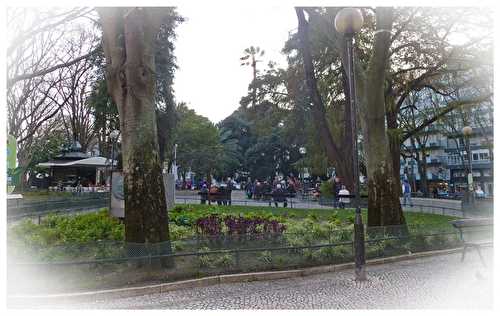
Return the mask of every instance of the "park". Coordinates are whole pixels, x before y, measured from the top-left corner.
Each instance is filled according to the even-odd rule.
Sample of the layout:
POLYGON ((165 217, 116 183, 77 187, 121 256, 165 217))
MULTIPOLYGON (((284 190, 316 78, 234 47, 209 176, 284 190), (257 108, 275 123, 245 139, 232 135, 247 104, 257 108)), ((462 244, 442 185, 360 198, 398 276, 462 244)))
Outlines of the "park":
POLYGON ((6 200, 7 308, 134 309, 364 309, 493 308, 493 234, 494 230, 493 131, 493 14, 485 7, 274 7, 269 10, 234 8, 226 26, 213 41, 220 49, 206 52, 203 64, 196 53, 210 28, 202 27, 215 8, 189 7, 105 7, 51 8, 10 6, 7 10, 7 196, 6 200), (251 24, 267 16, 277 17, 274 23, 251 24))

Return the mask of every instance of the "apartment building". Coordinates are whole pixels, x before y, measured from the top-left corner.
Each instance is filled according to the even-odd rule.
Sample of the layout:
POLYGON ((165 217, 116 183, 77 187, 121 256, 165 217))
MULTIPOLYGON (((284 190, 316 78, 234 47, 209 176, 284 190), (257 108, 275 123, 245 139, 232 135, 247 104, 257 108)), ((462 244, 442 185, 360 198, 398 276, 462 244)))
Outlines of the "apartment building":
MULTIPOLYGON (((435 187, 451 192, 467 190, 467 176, 469 163, 467 149, 467 143, 462 132, 463 120, 450 120, 455 125, 448 129, 441 124, 431 125, 425 132, 425 141, 421 144, 425 149, 423 155, 421 148, 417 143, 406 140, 403 147, 408 155, 412 153, 408 148, 413 148, 413 154, 417 149, 420 154, 420 161, 422 165, 425 154, 426 174, 420 175, 416 159, 409 158, 401 160, 401 166, 400 173, 403 178, 407 178, 417 192, 421 187, 421 177, 426 176, 429 192, 433 192, 435 187)), ((472 162, 472 171, 474 187, 480 186, 487 196, 493 196, 493 130, 491 113, 483 108, 477 108, 473 114, 476 120, 471 119, 469 124, 472 128, 472 133, 469 137, 472 162)), ((464 115, 459 113, 454 115, 464 115)))

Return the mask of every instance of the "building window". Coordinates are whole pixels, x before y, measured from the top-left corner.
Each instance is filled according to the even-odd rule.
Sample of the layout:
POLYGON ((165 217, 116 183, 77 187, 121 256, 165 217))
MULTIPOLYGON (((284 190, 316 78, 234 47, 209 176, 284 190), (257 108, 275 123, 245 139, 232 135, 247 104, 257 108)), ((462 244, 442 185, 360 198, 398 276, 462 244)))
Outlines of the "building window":
POLYGON ((473 155, 472 156, 474 161, 476 161, 480 158, 479 157, 477 153, 473 153, 473 155))
POLYGON ((454 175, 454 177, 464 177, 465 173, 464 175, 464 172, 455 172, 454 175))
POLYGON ((489 160, 489 154, 487 153, 479 153, 479 159, 482 160, 489 160))

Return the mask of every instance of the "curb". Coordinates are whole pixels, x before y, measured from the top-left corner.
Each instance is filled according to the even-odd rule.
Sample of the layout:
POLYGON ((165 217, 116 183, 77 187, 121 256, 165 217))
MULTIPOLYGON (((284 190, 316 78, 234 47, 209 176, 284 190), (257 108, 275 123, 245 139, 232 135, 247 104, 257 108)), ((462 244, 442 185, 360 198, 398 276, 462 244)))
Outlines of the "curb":
MULTIPOLYGON (((318 274, 340 271, 354 268, 354 262, 341 264, 321 266, 294 270, 274 271, 246 273, 213 276, 195 279, 146 286, 84 292, 65 294, 35 295, 8 295, 7 300, 9 305, 14 305, 19 306, 26 305, 26 302, 33 303, 45 303, 52 302, 59 304, 64 302, 87 301, 93 301, 105 299, 113 299, 145 295, 163 293, 172 291, 230 283, 243 282, 262 281, 307 276, 318 274)), ((460 252, 464 249, 462 248, 451 249, 423 252, 378 259, 367 260, 366 265, 369 266, 404 261, 426 257, 450 254, 460 252)))

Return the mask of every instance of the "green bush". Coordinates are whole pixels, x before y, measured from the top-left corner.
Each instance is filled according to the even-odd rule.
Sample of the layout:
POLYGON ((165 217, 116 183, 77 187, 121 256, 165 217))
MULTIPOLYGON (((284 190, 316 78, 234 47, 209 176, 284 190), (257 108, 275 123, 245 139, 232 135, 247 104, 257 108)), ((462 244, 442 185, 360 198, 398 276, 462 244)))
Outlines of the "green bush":
POLYGON ((329 198, 333 198, 334 196, 333 182, 331 181, 323 181, 320 186, 321 197, 329 199, 329 198))
POLYGON ((430 247, 433 250, 438 250, 442 249, 449 248, 457 247, 460 243, 458 236, 454 235, 434 235, 436 236, 429 237, 429 241, 430 247))
POLYGON ((174 223, 170 223, 169 226, 170 236, 171 240, 179 240, 193 238, 196 234, 194 229, 190 227, 182 225, 182 226, 178 225, 174 223))
MULTIPOLYGON (((199 255, 198 257, 199 267, 202 268, 212 268, 214 267, 214 263, 213 260, 209 254, 204 254, 206 255, 199 255)), ((211 250, 207 247, 203 247, 199 249, 199 252, 207 252, 211 250)))
MULTIPOLYGON (((103 209, 95 213, 78 214, 72 216, 51 214, 44 218, 39 225, 28 219, 22 221, 9 227, 9 243, 18 247, 39 250, 47 248, 66 245, 76 249, 76 245, 89 244, 93 244, 103 241, 118 241, 120 242, 124 240, 124 225, 117 219, 109 215, 106 209, 103 209)), ((174 222, 169 224, 171 240, 178 240, 192 238, 195 234, 194 230, 190 227, 176 225, 174 222)))
POLYGON ((351 248, 348 246, 336 246, 332 247, 323 247, 319 249, 313 251, 312 255, 312 259, 318 262, 322 262, 326 261, 335 263, 338 262, 343 262, 347 260, 351 257, 351 248))
POLYGON ((339 216, 338 213, 338 211, 334 211, 328 218, 328 222, 334 226, 342 226, 342 221, 339 216))
POLYGON ((260 253, 259 253, 258 257, 257 257, 259 261, 263 262, 264 263, 268 264, 272 263, 272 255, 271 251, 264 251, 260 253))
POLYGON ((429 249, 429 244, 426 236, 417 232, 416 234, 412 234, 409 239, 407 246, 408 250, 412 252, 416 252, 425 251, 429 249))
MULTIPOLYGON (((211 268, 220 267, 227 268, 231 267, 235 265, 235 260, 234 255, 229 253, 224 254, 211 254, 199 255, 198 258, 199 268, 211 268)), ((206 252, 210 251, 210 248, 206 247, 199 248, 199 252, 206 252)))
POLYGON ((311 213, 307 215, 306 219, 307 219, 314 222, 318 221, 318 218, 317 214, 313 213, 311 213))
POLYGON ((216 266, 221 267, 227 268, 232 267, 236 264, 235 263, 234 255, 228 253, 226 254, 220 255, 220 256, 216 258, 215 263, 216 266))
POLYGON ((124 240, 124 225, 120 223, 117 219, 109 215, 106 209, 103 209, 96 213, 90 213, 71 216, 49 215, 41 221, 40 225, 35 224, 29 220, 25 220, 18 224, 10 227, 9 235, 14 240, 28 246, 39 248, 62 245, 67 243, 78 244, 98 241, 103 240, 124 240))

